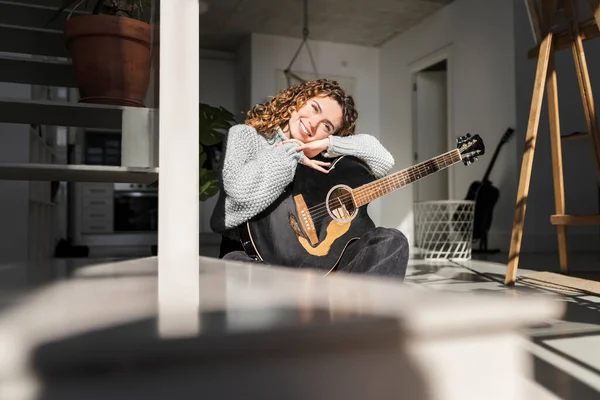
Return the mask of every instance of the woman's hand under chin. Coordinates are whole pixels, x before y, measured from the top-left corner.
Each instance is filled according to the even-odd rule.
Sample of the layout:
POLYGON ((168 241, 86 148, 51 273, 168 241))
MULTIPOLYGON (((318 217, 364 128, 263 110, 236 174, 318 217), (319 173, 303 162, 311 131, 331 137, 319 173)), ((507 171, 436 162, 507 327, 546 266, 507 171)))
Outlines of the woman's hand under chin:
POLYGON ((308 158, 312 158, 316 156, 322 152, 328 150, 329 146, 329 139, 327 136, 326 138, 313 141, 304 144, 303 149, 304 153, 308 158))
POLYGON ((323 151, 327 150, 329 145, 329 138, 324 139, 316 140, 312 142, 305 143, 297 139, 288 139, 282 142, 277 145, 278 146, 288 143, 296 143, 298 147, 297 146, 297 151, 303 151, 306 157, 304 159, 302 163, 307 166, 317 170, 323 173, 328 173, 328 170, 324 169, 330 167, 331 163, 317 160, 312 160, 312 158, 319 154, 323 151))
POLYGON ((305 143, 297 139, 289 139, 282 142, 281 144, 290 143, 296 143, 304 153, 307 158, 313 158, 322 152, 328 150, 329 146, 329 138, 325 138, 305 143))

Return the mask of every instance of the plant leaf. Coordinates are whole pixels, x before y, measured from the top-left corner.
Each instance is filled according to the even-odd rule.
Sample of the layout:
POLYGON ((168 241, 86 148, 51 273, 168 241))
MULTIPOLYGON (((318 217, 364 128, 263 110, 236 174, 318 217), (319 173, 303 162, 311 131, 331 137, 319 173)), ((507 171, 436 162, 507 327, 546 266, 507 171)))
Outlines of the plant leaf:
POLYGON ((219 192, 219 172, 215 170, 209 170, 203 167, 209 156, 203 151, 205 146, 213 146, 223 141, 226 133, 236 122, 234 114, 230 112, 222 106, 216 107, 203 103, 199 103, 199 123, 200 127, 199 136, 200 167, 199 176, 199 192, 200 200, 203 201, 213 196, 219 192))
POLYGON ((57 18, 66 8, 80 1, 81 0, 63 0, 63 1, 61 5, 53 15, 47 22, 47 24, 51 22, 57 18))
POLYGON ((219 185, 218 172, 214 170, 209 170, 202 168, 199 175, 199 197, 200 201, 204 201, 218 193, 219 189, 219 185))
POLYGON ((207 159, 207 154, 204 152, 202 152, 199 157, 199 167, 202 168, 207 159))
POLYGON ((232 113, 231 113, 222 107, 214 107, 204 103, 199 103, 200 119, 200 143, 204 145, 211 146, 219 143, 225 138, 221 130, 226 131, 232 126, 235 121, 232 113))
POLYGON ((223 141, 224 135, 221 133, 212 129, 210 129, 201 133, 200 142, 203 145, 208 146, 212 146, 217 144, 223 141))

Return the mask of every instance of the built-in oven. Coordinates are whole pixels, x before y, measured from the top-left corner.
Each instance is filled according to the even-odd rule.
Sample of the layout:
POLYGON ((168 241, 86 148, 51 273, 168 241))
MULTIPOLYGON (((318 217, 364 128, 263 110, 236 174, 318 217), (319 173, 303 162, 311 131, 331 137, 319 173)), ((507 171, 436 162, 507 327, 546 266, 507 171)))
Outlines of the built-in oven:
POLYGON ((114 186, 113 227, 115 233, 140 232, 157 232, 158 226, 158 193, 156 188, 149 185, 121 183, 116 183, 114 186))
MULTIPOLYGON (((149 248, 157 243, 158 219, 158 188, 150 185, 126 183, 100 182, 78 182, 73 185, 73 195, 71 215, 74 243, 86 245, 91 248, 116 249, 139 247, 149 248)), ((77 147, 79 150, 74 153, 74 162, 90 165, 121 166, 121 135, 119 131, 110 131, 86 129, 84 135, 78 136, 79 143, 77 147)))

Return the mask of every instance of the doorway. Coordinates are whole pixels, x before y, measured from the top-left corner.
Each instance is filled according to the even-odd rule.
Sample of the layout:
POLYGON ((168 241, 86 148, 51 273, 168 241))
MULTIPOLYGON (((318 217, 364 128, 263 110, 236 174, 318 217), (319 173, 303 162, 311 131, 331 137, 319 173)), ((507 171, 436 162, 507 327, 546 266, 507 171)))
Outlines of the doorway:
MULTIPOLYGON (((412 77, 413 89, 412 97, 413 121, 413 146, 414 164, 433 158, 448 151, 449 124, 448 119, 448 63, 447 58, 419 70, 413 71, 412 77)), ((446 200, 450 199, 449 171, 445 169, 415 182, 414 192, 414 202, 441 200, 446 200)))

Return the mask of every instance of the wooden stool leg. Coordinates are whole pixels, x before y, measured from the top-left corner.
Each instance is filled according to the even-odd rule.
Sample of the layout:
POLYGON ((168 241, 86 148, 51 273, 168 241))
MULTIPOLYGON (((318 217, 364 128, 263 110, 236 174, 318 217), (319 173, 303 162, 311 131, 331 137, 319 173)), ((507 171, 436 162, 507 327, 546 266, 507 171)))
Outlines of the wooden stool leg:
POLYGON ((548 66, 549 56, 553 38, 552 33, 548 33, 541 43, 539 53, 535 80, 527 131, 526 135, 525 150, 523 156, 515 210, 509 255, 508 266, 505 281, 506 284, 513 284, 516 280, 516 270, 517 272, 526 208, 526 200, 528 195, 535 148, 545 84, 548 66))
MULTIPOLYGON (((563 172, 562 153, 561 144, 560 129, 559 106, 557 88, 557 82, 555 64, 555 54, 552 50, 549 62, 547 86, 547 96, 549 116, 553 176, 553 180, 556 215, 565 215, 565 202, 563 172)), ((561 272, 567 273, 567 253, 566 230, 566 225, 557 225, 559 256, 561 272)))
MULTIPOLYGON (((526 207, 526 201, 528 195, 535 148, 545 84, 548 70, 549 59, 553 42, 553 34, 551 30, 546 29, 546 34, 539 47, 538 59, 527 130, 525 148, 522 161, 512 232, 508 264, 505 279, 506 285, 513 285, 516 281, 516 276, 522 239, 526 207)), ((556 1, 550 1, 545 3, 543 12, 547 15, 551 15, 548 21, 553 21, 556 8, 556 1)), ((551 26, 549 23, 545 26, 551 26)))

